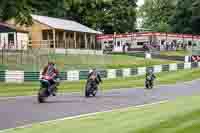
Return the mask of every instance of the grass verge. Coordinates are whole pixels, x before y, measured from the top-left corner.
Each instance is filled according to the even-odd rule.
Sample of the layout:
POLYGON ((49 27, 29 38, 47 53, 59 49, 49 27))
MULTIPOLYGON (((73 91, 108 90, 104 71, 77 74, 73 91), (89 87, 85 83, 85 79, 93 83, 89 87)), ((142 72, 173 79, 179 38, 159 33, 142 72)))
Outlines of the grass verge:
MULTIPOLYGON (((173 84, 179 82, 189 81, 197 79, 200 77, 200 69, 194 69, 192 70, 183 70, 172 72, 165 72, 157 74, 157 79, 156 84, 173 84)), ((39 88, 39 82, 35 83, 14 84, 10 84, 0 83, 0 96, 2 97, 15 96, 21 96, 37 94, 37 92, 39 88)), ((103 88, 103 90, 116 89, 122 88, 126 88, 143 87, 144 85, 144 76, 136 76, 138 77, 124 78, 120 78, 109 80, 104 80, 103 85, 102 83, 101 88, 103 88)), ((85 85, 85 81, 78 81, 76 82, 64 82, 60 84, 59 91, 62 92, 82 92, 85 85)))
POLYGON ((60 71, 63 71, 77 69, 87 69, 93 67, 95 67, 103 69, 112 68, 116 69, 123 68, 133 68, 137 67, 150 66, 163 64, 178 63, 175 61, 170 61, 158 59, 155 59, 147 60, 143 58, 133 57, 135 56, 121 55, 106 55, 102 56, 94 55, 61 55, 43 56, 23 56, 23 61, 21 62, 20 57, 12 55, 5 59, 4 65, 0 65, 0 69, 5 70, 3 69, 14 70, 34 71, 38 71, 42 68, 47 64, 48 59, 51 60, 55 61, 56 64, 60 71))
POLYGON ((160 55, 169 56, 184 56, 191 55, 191 51, 177 50, 179 51, 162 51, 161 50, 160 55))
POLYGON ((195 133, 199 132, 200 128, 200 106, 199 102, 200 100, 200 96, 194 96, 192 97, 183 97, 179 98, 175 101, 156 105, 146 106, 139 108, 132 108, 124 109, 107 113, 102 113, 97 115, 85 117, 69 120, 59 121, 47 124, 36 124, 31 127, 23 129, 17 129, 10 131, 4 133, 33 133, 37 132, 48 133, 103 133, 163 133, 195 133))

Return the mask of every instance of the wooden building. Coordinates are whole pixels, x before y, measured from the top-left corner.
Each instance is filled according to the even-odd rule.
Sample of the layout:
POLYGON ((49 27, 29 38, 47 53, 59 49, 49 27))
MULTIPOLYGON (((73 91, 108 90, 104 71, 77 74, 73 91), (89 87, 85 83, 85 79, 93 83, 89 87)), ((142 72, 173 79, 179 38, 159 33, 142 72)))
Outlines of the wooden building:
POLYGON ((30 43, 31 46, 36 48, 40 47, 47 48, 56 48, 77 49, 98 49, 102 46, 97 46, 96 43, 96 35, 101 33, 81 24, 74 21, 61 19, 44 16, 32 15, 33 21, 33 25, 29 27, 21 26, 15 23, 14 19, 7 21, 7 23, 14 25, 24 30, 28 30, 29 31, 30 43))
POLYGON ((13 50, 22 50, 27 49, 28 44, 29 40, 28 35, 28 31, 22 30, 18 28, 17 28, 14 26, 6 24, 7 23, 0 22, 0 49, 13 50))

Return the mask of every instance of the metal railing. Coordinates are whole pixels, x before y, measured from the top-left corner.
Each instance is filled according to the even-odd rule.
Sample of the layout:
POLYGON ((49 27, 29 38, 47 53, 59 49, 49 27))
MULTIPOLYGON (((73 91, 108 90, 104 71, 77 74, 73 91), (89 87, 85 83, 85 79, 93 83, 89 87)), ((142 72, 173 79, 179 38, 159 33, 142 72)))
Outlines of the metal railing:
POLYGON ((87 44, 83 41, 66 40, 55 40, 57 41, 49 40, 30 40, 28 44, 28 47, 31 48, 56 48, 71 49, 94 49, 98 50, 101 49, 101 45, 97 43, 96 44, 92 43, 87 43, 87 44))

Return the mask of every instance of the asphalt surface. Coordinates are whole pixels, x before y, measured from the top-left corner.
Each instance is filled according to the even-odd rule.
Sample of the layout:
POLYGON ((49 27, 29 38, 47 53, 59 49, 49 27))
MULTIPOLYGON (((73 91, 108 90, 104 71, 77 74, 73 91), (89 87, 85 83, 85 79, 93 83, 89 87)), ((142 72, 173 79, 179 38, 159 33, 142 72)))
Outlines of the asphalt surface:
POLYGON ((100 92, 97 97, 93 98, 86 98, 80 94, 68 94, 62 95, 55 97, 50 97, 47 101, 47 103, 41 104, 37 104, 37 98, 32 96, 33 97, 28 97, 9 99, 0 99, 0 130, 22 126, 29 124, 51 120, 59 119, 60 118, 74 116, 84 114, 97 112, 128 107, 132 106, 141 105, 152 103, 165 100, 173 100, 179 96, 183 96, 200 95, 200 80, 184 83, 179 83, 175 85, 161 86, 156 86, 154 90, 134 89, 125 89, 108 91, 103 93, 100 92))

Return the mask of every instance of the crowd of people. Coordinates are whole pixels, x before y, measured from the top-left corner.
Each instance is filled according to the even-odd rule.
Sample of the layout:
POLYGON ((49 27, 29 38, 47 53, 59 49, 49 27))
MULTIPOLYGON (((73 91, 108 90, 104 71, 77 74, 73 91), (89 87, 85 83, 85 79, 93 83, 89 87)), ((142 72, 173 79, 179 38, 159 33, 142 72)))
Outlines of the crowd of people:
POLYGON ((191 48, 192 44, 191 43, 187 44, 189 43, 178 42, 172 41, 168 41, 170 42, 165 42, 161 45, 160 49, 163 50, 169 51, 182 50, 188 50, 186 49, 191 48))
POLYGON ((171 51, 182 50, 186 50, 192 48, 192 43, 187 43, 172 41, 163 41, 161 44, 161 45, 158 43, 149 43, 149 42, 144 44, 143 49, 144 47, 145 51, 149 51, 155 49, 161 51, 171 51))

